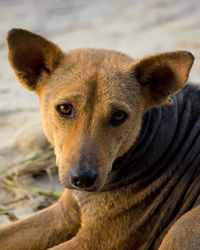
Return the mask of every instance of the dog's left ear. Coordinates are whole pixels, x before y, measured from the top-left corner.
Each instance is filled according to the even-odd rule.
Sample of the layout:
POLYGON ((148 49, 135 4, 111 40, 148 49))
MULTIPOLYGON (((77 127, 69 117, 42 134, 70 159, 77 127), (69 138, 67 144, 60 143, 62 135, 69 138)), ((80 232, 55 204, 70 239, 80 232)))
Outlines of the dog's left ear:
POLYGON ((190 70, 192 66, 194 59, 193 55, 191 53, 184 51, 176 51, 174 52, 164 53, 151 56, 143 58, 129 65, 129 71, 134 76, 141 86, 142 90, 142 95, 147 108, 165 105, 170 105, 172 101, 171 100, 170 95, 175 94, 179 89, 183 87, 188 78, 190 70))
POLYGON ((9 61, 17 76, 22 85, 30 90, 37 91, 39 86, 41 82, 46 82, 47 78, 55 69, 59 64, 64 56, 60 48, 52 42, 38 35, 26 30, 20 29, 13 29, 9 31, 7 38, 9 49, 9 61))

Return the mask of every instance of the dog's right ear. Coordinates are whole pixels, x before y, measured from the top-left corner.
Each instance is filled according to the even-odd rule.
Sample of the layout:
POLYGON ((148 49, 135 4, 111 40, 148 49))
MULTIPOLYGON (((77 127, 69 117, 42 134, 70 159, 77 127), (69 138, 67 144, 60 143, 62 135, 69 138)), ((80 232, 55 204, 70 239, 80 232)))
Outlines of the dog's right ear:
POLYGON ((171 105, 172 101, 170 95, 176 94, 184 85, 188 78, 190 70, 192 66, 194 60, 194 56, 190 52, 184 51, 176 51, 172 52, 163 53, 145 57, 129 65, 129 72, 134 75, 137 81, 141 87, 141 93, 146 104, 147 109, 164 105, 171 105))
POLYGON ((11 65, 23 86, 29 89, 29 90, 33 90, 37 91, 38 85, 39 87, 39 82, 43 80, 51 74, 58 65, 64 56, 60 48, 53 43, 42 37, 26 30, 20 29, 13 29, 9 31, 7 38, 9 50, 9 61, 11 65))

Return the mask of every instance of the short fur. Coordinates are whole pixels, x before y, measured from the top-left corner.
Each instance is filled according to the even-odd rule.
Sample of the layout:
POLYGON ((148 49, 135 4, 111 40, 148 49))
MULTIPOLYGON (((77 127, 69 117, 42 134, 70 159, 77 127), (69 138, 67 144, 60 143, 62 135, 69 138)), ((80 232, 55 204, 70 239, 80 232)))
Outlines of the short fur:
POLYGON ((36 92, 40 99, 41 107, 41 118, 45 134, 54 147, 59 169, 60 180, 66 189, 57 203, 52 206, 24 219, 0 229, 0 245, 2 250, 7 249, 90 249, 200 249, 200 159, 199 155, 200 149, 200 90, 198 86, 188 85, 182 88, 187 80, 194 59, 190 52, 178 51, 153 55, 136 61, 126 55, 113 51, 90 49, 79 49, 64 53, 53 43, 37 35, 25 30, 13 29, 8 33, 9 60, 21 83, 28 89, 36 92), (83 188, 75 187, 70 181, 70 171, 75 166, 84 166, 88 169, 94 168, 98 174, 97 182, 90 188, 83 188), (54 107, 63 103, 71 103, 75 109, 73 118, 69 119, 60 116, 54 107), (116 110, 124 110, 128 115, 127 121, 118 126, 111 126, 110 119, 116 110))

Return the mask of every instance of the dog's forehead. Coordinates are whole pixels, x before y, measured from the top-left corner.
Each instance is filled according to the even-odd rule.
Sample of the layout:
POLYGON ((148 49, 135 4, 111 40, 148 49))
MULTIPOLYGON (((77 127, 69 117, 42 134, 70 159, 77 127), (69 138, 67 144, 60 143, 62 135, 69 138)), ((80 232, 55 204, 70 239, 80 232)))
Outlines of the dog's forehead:
POLYGON ((86 48, 88 49, 77 49, 73 50, 66 54, 71 58, 71 59, 74 64, 79 65, 90 65, 96 67, 97 69, 104 68, 104 69, 109 68, 120 68, 129 63, 133 61, 129 56, 120 52, 112 50, 96 49, 86 48))
POLYGON ((129 63, 133 61, 132 59, 125 55, 118 52, 112 51, 101 50, 91 49, 79 49, 66 54, 66 57, 63 62, 52 77, 48 92, 52 92, 52 88, 54 88, 54 97, 58 98, 66 96, 70 94, 75 95, 77 92, 89 99, 93 98, 100 102, 109 100, 110 99, 122 100, 123 98, 126 101, 128 95, 132 95, 135 94, 130 92, 133 90, 133 83, 126 73, 124 74, 125 69, 129 63))

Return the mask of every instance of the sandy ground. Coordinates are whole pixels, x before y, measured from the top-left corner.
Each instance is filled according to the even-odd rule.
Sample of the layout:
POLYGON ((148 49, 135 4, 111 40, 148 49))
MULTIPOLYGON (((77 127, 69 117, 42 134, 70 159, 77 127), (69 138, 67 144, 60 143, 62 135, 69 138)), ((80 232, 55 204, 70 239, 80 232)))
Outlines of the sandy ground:
MULTIPOLYGON (((18 82, 7 61, 7 53, 6 34, 8 30, 14 27, 24 28, 40 34, 52 40, 65 50, 69 50, 80 47, 90 47, 112 49, 119 50, 136 58, 153 53, 180 49, 192 51, 196 58, 195 63, 191 72, 190 77, 190 81, 200 82, 200 10, 200 4, 199 0, 145 0, 103 0, 99 1, 91 0, 50 0, 46 1, 32 0, 0 0, 0 170, 7 168, 13 164, 36 151, 41 149, 46 143, 41 131, 39 115, 39 102, 36 96, 32 93, 25 90, 18 82)), ((15 212, 21 217, 34 211, 30 202, 23 206, 26 207, 26 211, 20 212, 16 207, 15 212)), ((0 217, 0 224, 4 224, 8 222, 5 218, 0 217)))

